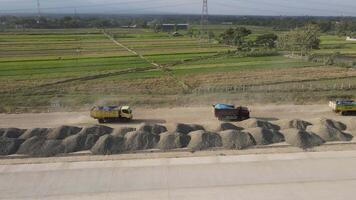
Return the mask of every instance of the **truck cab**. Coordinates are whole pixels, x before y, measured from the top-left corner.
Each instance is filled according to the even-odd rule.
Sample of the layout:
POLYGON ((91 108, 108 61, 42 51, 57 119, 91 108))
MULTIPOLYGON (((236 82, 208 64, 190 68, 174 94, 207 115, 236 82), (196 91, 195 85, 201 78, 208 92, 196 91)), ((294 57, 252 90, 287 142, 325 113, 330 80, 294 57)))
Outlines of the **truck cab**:
POLYGON ((239 106, 235 107, 235 105, 225 104, 214 104, 213 106, 214 110, 214 114, 216 118, 218 118, 219 121, 242 121, 250 118, 250 112, 248 108, 247 107, 239 106))

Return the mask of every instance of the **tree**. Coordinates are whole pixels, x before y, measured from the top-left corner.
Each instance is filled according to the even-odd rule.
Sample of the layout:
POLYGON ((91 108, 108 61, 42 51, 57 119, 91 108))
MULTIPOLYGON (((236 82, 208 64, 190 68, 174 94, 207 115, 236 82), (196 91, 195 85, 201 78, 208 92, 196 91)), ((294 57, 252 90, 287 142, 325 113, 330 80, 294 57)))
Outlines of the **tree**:
POLYGON ((315 25, 308 25, 306 26, 301 28, 297 28, 290 31, 286 33, 281 35, 278 39, 278 43, 277 43, 279 48, 284 50, 291 51, 292 55, 295 51, 299 51, 301 56, 303 56, 307 54, 313 49, 318 49, 320 44, 319 33, 319 27, 315 25))
POLYGON ((246 41, 246 37, 252 33, 251 30, 249 30, 243 27, 238 27, 234 29, 230 28, 228 29, 223 33, 219 36, 219 42, 224 44, 229 45, 235 46, 240 50, 242 50, 251 43, 249 43, 246 41))
POLYGON ((270 33, 268 34, 259 35, 256 39, 255 43, 259 46, 262 46, 268 48, 275 48, 276 46, 276 42, 278 38, 278 36, 276 34, 270 33))

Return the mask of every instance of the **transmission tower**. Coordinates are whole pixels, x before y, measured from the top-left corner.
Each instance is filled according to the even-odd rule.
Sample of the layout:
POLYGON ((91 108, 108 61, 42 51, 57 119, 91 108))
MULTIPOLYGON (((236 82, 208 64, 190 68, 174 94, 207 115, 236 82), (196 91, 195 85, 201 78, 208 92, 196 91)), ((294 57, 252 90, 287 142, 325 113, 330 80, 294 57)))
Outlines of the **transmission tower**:
POLYGON ((208 0, 203 0, 202 14, 201 17, 201 28, 200 39, 202 40, 204 39, 208 39, 209 38, 208 33, 207 27, 208 25, 208 0))
POLYGON ((37 23, 40 23, 41 13, 40 4, 40 0, 37 0, 37 4, 38 16, 37 23))

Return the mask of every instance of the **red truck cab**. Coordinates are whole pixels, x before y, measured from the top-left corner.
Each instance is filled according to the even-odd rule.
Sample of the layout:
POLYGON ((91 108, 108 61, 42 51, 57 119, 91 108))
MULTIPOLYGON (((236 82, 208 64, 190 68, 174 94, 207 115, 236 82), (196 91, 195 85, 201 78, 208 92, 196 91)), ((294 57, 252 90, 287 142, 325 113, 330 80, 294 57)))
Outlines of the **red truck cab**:
POLYGON ((217 104, 213 105, 214 110, 214 114, 216 118, 217 118, 221 121, 242 121, 250 118, 250 112, 248 108, 243 106, 241 106, 235 107, 234 105, 224 104, 217 104))

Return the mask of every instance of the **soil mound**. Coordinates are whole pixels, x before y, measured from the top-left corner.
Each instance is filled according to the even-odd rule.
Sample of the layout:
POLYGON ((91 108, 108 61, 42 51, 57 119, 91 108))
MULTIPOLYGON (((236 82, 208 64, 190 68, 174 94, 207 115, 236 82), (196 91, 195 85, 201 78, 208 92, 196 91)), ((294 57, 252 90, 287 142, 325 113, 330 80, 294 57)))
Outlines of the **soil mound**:
POLYGON ((167 131, 167 128, 164 126, 156 124, 151 124, 143 123, 143 125, 142 123, 138 129, 138 131, 148 132, 153 134, 158 135, 167 131))
POLYGON ((222 140, 219 134, 205 131, 203 130, 197 130, 199 131, 194 131, 189 133, 189 135, 191 139, 187 147, 193 150, 202 150, 215 147, 221 147, 222 145, 222 140))
POLYGON ((289 144, 293 146, 303 148, 303 149, 312 148, 312 147, 321 145, 326 142, 323 139, 317 135, 313 133, 310 133, 304 130, 296 129, 284 129, 286 130, 282 130, 282 132, 285 138, 285 141, 289 144))
POLYGON ((54 156, 59 154, 64 153, 64 147, 61 140, 46 140, 46 139, 42 137, 35 136, 28 139, 20 146, 20 147, 17 153, 26 155, 42 157, 47 157, 54 156))
POLYGON ((96 135, 100 137, 107 134, 111 134, 112 133, 114 129, 110 127, 101 125, 94 125, 92 126, 86 127, 79 132, 78 134, 85 135, 96 135))
POLYGON ((91 151, 93 154, 100 155, 106 155, 117 154, 123 152, 125 149, 125 141, 124 137, 115 136, 111 135, 105 135, 101 137, 100 137, 98 141, 96 143, 91 149, 91 151))
POLYGON ((21 139, 25 139, 26 140, 30 138, 35 136, 42 137, 47 137, 48 133, 52 130, 51 129, 45 128, 35 128, 33 129, 29 129, 24 132, 19 138, 21 139))
POLYGON ((118 137, 123 137, 129 132, 137 131, 136 130, 136 128, 124 127, 123 128, 115 129, 114 131, 111 135, 118 137))
POLYGON ((174 149, 187 147, 188 143, 189 145, 190 138, 188 135, 177 132, 165 132, 160 135, 160 139, 157 145, 157 148, 163 150, 169 150, 174 149))
POLYGON ((205 130, 205 128, 203 126, 195 124, 187 124, 179 123, 174 126, 174 131, 172 132, 177 132, 185 134, 189 134, 191 132, 201 130, 205 130))
POLYGON ((252 138, 252 136, 248 133, 243 132, 235 130, 228 130, 217 133, 220 135, 220 136, 222 140, 222 146, 226 149, 243 149, 253 145, 255 145, 255 143, 252 138))
POLYGON ((272 131, 268 129, 258 127, 256 128, 251 128, 244 130, 243 131, 243 132, 248 133, 252 136, 254 140, 257 145, 267 145, 269 144, 283 142, 284 140, 284 136, 280 133, 277 131, 272 131))
POLYGON ((141 150, 150 149, 154 148, 157 144, 159 140, 159 136, 151 133, 150 132, 138 131, 133 131, 135 132, 130 132, 125 135, 125 146, 127 151, 134 151, 141 150))
POLYGON ((250 119, 242 121, 243 122, 238 122, 238 126, 245 128, 245 129, 250 128, 254 128, 258 127, 268 129, 278 130, 281 128, 277 125, 276 125, 264 120, 254 119, 256 118, 250 118, 250 119))
POLYGON ((295 120, 279 120, 274 123, 280 127, 280 129, 288 129, 293 128, 302 130, 306 130, 308 126, 313 125, 309 122, 297 119, 293 119, 295 120))
POLYGON ((95 144, 100 137, 99 135, 95 134, 88 134, 86 135, 82 133, 83 134, 78 133, 80 134, 73 135, 68 137, 63 140, 64 150, 65 148, 65 153, 70 153, 79 151, 90 150, 95 144))
POLYGON ((18 150, 20 146, 24 141, 25 140, 13 138, 0 137, 0 155, 8 155, 15 154, 18 150))
POLYGON ((226 122, 224 123, 220 123, 217 128, 216 131, 218 132, 228 130, 243 130, 243 128, 237 126, 231 123, 226 123, 226 122))
POLYGON ((78 134, 74 135, 68 137, 63 140, 63 144, 65 148, 65 152, 68 153, 80 151, 90 150, 101 136, 110 134, 115 130, 111 128, 106 126, 99 125, 95 125, 93 126, 85 127, 85 128, 81 130, 78 134))
POLYGON ((335 128, 336 129, 343 131, 347 129, 347 128, 346 124, 345 124, 341 122, 330 119, 324 118, 320 118, 318 119, 317 119, 313 121, 313 125, 322 125, 335 128))
POLYGON ((58 127, 49 132, 47 136, 47 139, 58 140, 62 140, 72 135, 74 135, 78 133, 83 129, 78 127, 72 126, 61 126, 59 127, 58 127))
POLYGON ((326 124, 319 124, 308 127, 306 131, 311 132, 319 136, 324 140, 328 142, 329 141, 349 141, 353 139, 353 136, 349 134, 345 133, 338 129, 330 125, 326 124))
POLYGON ((18 138, 26 131, 25 129, 11 128, 7 128, 3 130, 3 134, 2 135, 3 137, 12 138, 18 138))

